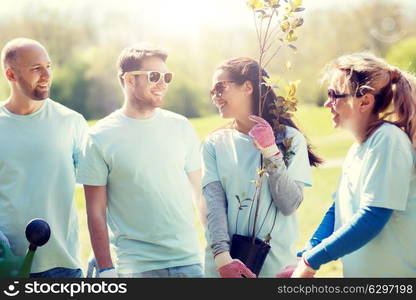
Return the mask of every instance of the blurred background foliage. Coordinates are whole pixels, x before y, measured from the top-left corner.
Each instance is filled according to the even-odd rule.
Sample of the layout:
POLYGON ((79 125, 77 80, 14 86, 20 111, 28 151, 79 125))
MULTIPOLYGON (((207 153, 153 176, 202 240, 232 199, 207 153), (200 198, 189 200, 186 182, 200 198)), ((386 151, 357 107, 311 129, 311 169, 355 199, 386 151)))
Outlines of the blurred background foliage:
MULTIPOLYGON (((123 95, 117 79, 116 62, 122 48, 137 42, 148 41, 169 51, 168 67, 176 74, 165 99, 165 108, 189 117, 201 139, 214 129, 227 122, 217 115, 208 93, 211 85, 211 77, 217 65, 230 57, 245 56, 257 58, 258 49, 251 11, 246 5, 246 0, 151 0, 59 0, 2 0, 0 10, 0 44, 1 48, 8 40, 18 37, 26 37, 38 40, 48 49, 53 64, 54 80, 52 86, 51 98, 83 114, 90 124, 121 106, 123 95)), ((331 126, 329 110, 320 107, 326 99, 326 87, 320 85, 321 72, 326 63, 340 55, 353 52, 370 51, 397 66, 414 73, 416 69, 416 3, 412 0, 304 0, 302 6, 306 8, 303 25, 297 32, 297 55, 290 49, 282 49, 267 70, 271 76, 288 81, 300 80, 296 94, 300 102, 299 111, 295 113, 295 120, 326 162, 324 166, 313 169, 314 187, 305 190, 305 200, 299 210, 300 230, 301 234, 297 249, 301 248, 313 232, 331 203, 331 195, 335 189, 343 158, 353 139, 344 132, 335 131, 331 126)), ((85 269, 91 250, 89 241, 84 198, 82 188, 78 186, 76 194, 81 231, 82 261, 85 269)), ((319 273, 319 277, 338 277, 342 275, 340 261, 328 263, 319 273)), ((9 88, 4 76, 0 76, 0 102, 9 96, 9 88)), ((203 243, 203 230, 199 224, 201 243, 203 243)))
MULTIPOLYGON (((256 56, 258 52, 254 28, 249 13, 246 20, 240 20, 241 26, 220 26, 220 19, 211 19, 211 23, 200 23, 197 29, 190 33, 198 14, 198 8, 185 6, 178 19, 188 31, 172 31, 167 23, 159 24, 170 15, 156 14, 152 22, 141 16, 154 11, 146 11, 146 1, 139 1, 142 8, 133 13, 127 5, 118 5, 115 0, 108 10, 100 10, 100 2, 90 0, 81 8, 75 4, 62 9, 55 5, 48 5, 48 1, 41 2, 23 1, 17 13, 0 12, 0 45, 15 37, 23 36, 39 40, 48 50, 53 62, 54 79, 51 98, 81 113, 88 119, 99 119, 122 105, 123 96, 116 77, 116 60, 121 49, 128 45, 145 40, 165 48, 169 53, 168 66, 175 74, 174 81, 169 88, 165 103, 166 108, 189 117, 205 116, 215 112, 208 95, 212 75, 215 68, 222 60, 237 56, 256 56), (180 19, 186 18, 188 9, 189 22, 180 19)), ((312 1, 305 0, 303 4, 307 12, 304 17, 305 23, 299 30, 296 45, 299 50, 295 56, 290 49, 283 49, 268 68, 269 73, 290 80, 301 80, 297 94, 301 104, 322 105, 325 100, 325 91, 319 83, 321 71, 325 64, 341 54, 360 51, 370 51, 396 65, 412 72, 416 72, 416 31, 415 6, 405 1, 361 1, 338 10, 334 5, 322 6, 312 9, 308 7, 312 1), (289 59, 292 63, 289 69, 286 63, 289 59)), ((9 89, 4 76, 0 80, 0 101, 8 97, 9 89)), ((237 9, 248 9, 244 0, 232 0, 237 9)), ((228 18, 242 18, 231 13, 228 18)), ((181 11, 179 6, 172 14, 181 11)))

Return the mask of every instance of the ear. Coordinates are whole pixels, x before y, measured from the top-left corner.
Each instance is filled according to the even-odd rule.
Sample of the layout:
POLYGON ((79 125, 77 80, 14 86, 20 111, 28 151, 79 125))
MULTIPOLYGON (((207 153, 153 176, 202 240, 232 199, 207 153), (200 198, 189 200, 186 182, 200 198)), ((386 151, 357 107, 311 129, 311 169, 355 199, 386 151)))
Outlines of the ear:
POLYGON ((250 95, 253 94, 253 86, 251 82, 247 80, 247 82, 246 80, 243 84, 243 87, 244 91, 250 95))
POLYGON ((374 95, 370 93, 367 93, 358 99, 360 100, 359 104, 359 110, 364 113, 367 112, 371 112, 374 106, 375 100, 374 95))
POLYGON ((7 68, 5 72, 5 75, 8 81, 16 81, 16 77, 15 73, 11 68, 7 68))
POLYGON ((135 76, 132 75, 128 73, 127 72, 124 76, 124 82, 125 86, 130 86, 130 87, 134 85, 135 83, 135 76))

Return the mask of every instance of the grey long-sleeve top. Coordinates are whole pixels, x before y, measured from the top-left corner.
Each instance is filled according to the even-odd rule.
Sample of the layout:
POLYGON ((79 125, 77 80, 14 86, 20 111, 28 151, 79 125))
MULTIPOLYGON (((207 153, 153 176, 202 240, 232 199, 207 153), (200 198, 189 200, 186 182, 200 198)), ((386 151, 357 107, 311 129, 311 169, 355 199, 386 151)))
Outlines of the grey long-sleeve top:
MULTIPOLYGON (((230 250, 230 237, 228 232, 227 203, 226 194, 220 181, 214 181, 203 187, 203 193, 207 206, 207 210, 208 230, 210 238, 210 245, 213 251, 214 255, 230 250)), ((283 215, 287 216, 293 213, 299 206, 303 199, 303 183, 292 180, 289 176, 281 154, 270 158, 266 162, 266 170, 269 175, 268 182, 272 200, 278 209, 283 215)))

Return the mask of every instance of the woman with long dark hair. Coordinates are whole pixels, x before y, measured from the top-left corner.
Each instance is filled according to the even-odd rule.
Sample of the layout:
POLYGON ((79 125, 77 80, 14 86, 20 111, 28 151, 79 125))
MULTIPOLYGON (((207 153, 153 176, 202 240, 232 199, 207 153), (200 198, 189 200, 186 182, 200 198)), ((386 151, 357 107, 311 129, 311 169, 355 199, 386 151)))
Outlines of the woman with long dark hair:
POLYGON ((293 247, 298 235, 298 226, 295 212, 303 199, 303 186, 311 186, 311 173, 310 166, 316 166, 322 161, 313 154, 305 138, 291 119, 276 114, 278 99, 272 88, 266 84, 264 78, 268 76, 255 60, 248 58, 235 58, 225 62, 217 68, 213 77, 212 99, 222 117, 233 119, 230 124, 214 132, 207 137, 202 146, 203 164, 203 194, 207 204, 208 240, 205 268, 207 277, 257 277, 273 277, 284 266, 297 260, 293 247), (254 261, 254 268, 246 263, 258 254, 246 249, 239 243, 246 237, 249 241, 249 249, 256 238, 260 248, 267 249, 264 264, 254 261), (255 182, 259 169, 264 169, 268 175, 262 177, 264 183, 257 192, 255 182), (237 253, 245 253, 246 262, 237 253))

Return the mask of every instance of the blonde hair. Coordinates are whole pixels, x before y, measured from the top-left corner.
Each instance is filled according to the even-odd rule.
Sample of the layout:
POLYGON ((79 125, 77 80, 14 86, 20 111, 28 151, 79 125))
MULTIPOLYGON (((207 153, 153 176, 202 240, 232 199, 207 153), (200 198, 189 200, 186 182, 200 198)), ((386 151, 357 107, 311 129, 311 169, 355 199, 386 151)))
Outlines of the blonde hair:
POLYGON ((377 122, 369 125, 367 137, 379 126, 383 123, 387 121, 397 126, 407 133, 415 149, 416 147, 416 78, 411 74, 390 65, 384 60, 368 53, 357 53, 348 55, 341 56, 326 66, 323 80, 327 82, 333 78, 335 71, 340 70, 344 75, 339 78, 335 84, 335 88, 343 92, 349 93, 359 98, 367 93, 373 94, 375 99, 373 111, 379 118, 377 122))

